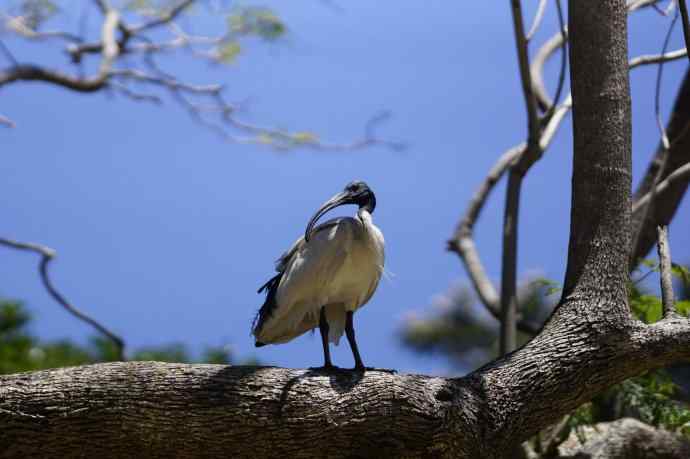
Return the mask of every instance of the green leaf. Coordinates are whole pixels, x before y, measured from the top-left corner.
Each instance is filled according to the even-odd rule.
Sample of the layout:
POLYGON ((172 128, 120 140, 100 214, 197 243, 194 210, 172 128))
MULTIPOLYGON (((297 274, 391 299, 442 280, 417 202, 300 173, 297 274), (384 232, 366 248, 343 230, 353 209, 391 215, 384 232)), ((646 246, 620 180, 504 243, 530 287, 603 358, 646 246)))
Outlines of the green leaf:
POLYGON ((660 320, 662 308, 661 301, 658 297, 651 295, 640 295, 631 297, 630 304, 632 311, 636 317, 646 323, 653 323, 660 320))
POLYGON ((271 135, 264 133, 258 134, 255 138, 258 143, 269 145, 274 143, 274 139, 271 135))
POLYGON ((658 264, 657 261, 649 259, 644 259, 639 263, 651 269, 655 270, 658 268, 658 264))
POLYGON ((672 275, 681 280, 685 286, 690 286, 690 270, 688 267, 674 263, 672 263, 671 271, 672 275))
POLYGON ((281 19, 270 9, 261 7, 240 7, 227 17, 227 23, 230 34, 238 35, 255 35, 267 40, 272 41, 278 39, 286 32, 287 28, 281 19))
POLYGON ((235 40, 230 42, 226 43, 219 49, 218 56, 219 61, 227 64, 233 62, 240 53, 241 49, 240 45, 235 40))
POLYGON ((676 308, 679 313, 686 317, 690 315, 690 300, 684 300, 680 301, 676 301, 676 308))
POLYGON ((292 133, 291 137, 294 142, 298 144, 310 144, 318 142, 318 137, 314 133, 308 132, 297 132, 293 134, 292 133))

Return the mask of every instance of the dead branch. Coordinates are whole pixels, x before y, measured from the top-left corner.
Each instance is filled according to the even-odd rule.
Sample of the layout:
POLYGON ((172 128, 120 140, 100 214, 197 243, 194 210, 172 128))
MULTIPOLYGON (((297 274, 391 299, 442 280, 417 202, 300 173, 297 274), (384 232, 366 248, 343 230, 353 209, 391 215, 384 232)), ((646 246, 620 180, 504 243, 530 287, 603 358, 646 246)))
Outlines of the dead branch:
POLYGON ((4 238, 0 238, 0 245, 17 250, 34 252, 40 255, 39 271, 42 282, 44 286, 52 298, 57 302, 69 313, 78 319, 90 325, 114 344, 117 352, 117 358, 123 362, 125 359, 124 351, 125 347, 124 340, 99 322, 78 309, 67 300, 57 289, 54 285, 50 277, 48 270, 49 263, 54 259, 56 252, 52 249, 38 244, 21 242, 16 241, 4 238))
MULTIPOLYGON (((100 41, 87 41, 82 36, 56 30, 44 31, 28 24, 24 17, 1 13, 0 18, 15 35, 30 40, 60 39, 66 43, 65 50, 73 64, 80 65, 85 55, 98 55, 102 59, 98 71, 92 76, 74 75, 61 69, 51 69, 40 65, 9 59, 11 65, 0 72, 0 87, 21 81, 32 81, 56 85, 74 91, 88 93, 111 89, 116 93, 132 100, 160 103, 164 100, 159 95, 133 88, 137 84, 149 85, 152 89, 162 89, 197 122, 229 142, 259 144, 281 151, 303 148, 321 151, 351 151, 373 146, 381 146, 398 151, 406 147, 403 143, 384 139, 376 135, 375 128, 388 118, 388 114, 373 116, 364 126, 362 135, 353 141, 344 143, 328 143, 309 131, 289 131, 248 123, 237 118, 237 107, 223 98, 221 85, 197 85, 161 71, 155 57, 173 51, 187 51, 195 58, 217 64, 223 61, 234 43, 255 32, 247 28, 229 29, 215 36, 204 36, 189 34, 176 22, 197 0, 176 1, 169 9, 138 14, 143 17, 138 23, 129 24, 112 4, 105 0, 94 0, 92 4, 103 14, 100 41), (146 71, 138 65, 123 61, 122 56, 133 56, 151 71, 146 71), (172 38, 168 39, 160 33, 152 40, 150 33, 162 29, 172 38)), ((9 51, 3 45, 1 49, 7 56, 9 51)))
POLYGON ((660 271, 660 277, 663 317, 666 318, 676 313, 672 280, 670 246, 668 239, 668 226, 657 226, 658 240, 658 251, 660 271))

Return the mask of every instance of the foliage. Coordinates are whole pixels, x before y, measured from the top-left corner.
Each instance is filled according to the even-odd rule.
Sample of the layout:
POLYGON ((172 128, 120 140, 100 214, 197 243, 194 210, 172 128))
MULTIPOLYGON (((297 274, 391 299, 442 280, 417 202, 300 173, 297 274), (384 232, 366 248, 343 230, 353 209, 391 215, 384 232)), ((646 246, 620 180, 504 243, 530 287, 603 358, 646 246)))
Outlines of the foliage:
POLYGON ((685 404, 674 399, 678 391, 678 387, 671 379, 668 373, 662 370, 658 370, 625 381, 617 387, 619 397, 624 410, 630 412, 634 411, 635 417, 648 424, 683 433, 690 438, 690 411, 685 404))
MULTIPOLYGON (((493 358, 497 352, 498 326, 467 288, 454 288, 434 301, 431 312, 420 318, 413 315, 407 319, 400 334, 403 344, 414 351, 422 353, 434 352, 446 356, 453 365, 459 367, 480 364, 493 358)), ((690 438, 690 410, 685 402, 680 401, 686 392, 677 384, 690 387, 690 379, 675 369, 652 371, 627 380, 611 388, 591 401, 584 404, 572 412, 562 426, 557 438, 559 443, 572 432, 579 436, 584 435, 582 427, 626 417, 633 417, 653 426, 681 433, 690 438)), ((560 285, 548 279, 538 278, 526 282, 519 290, 519 309, 522 316, 540 324, 550 312, 552 295, 560 294, 560 285)), ((647 323, 653 323, 661 319, 661 299, 639 287, 639 281, 630 283, 629 300, 631 309, 636 318, 647 323)), ((688 316, 690 311, 690 272, 687 267, 673 263, 672 270, 678 295, 675 305, 681 314, 688 316)), ((658 263, 646 259, 643 263, 652 272, 658 271, 658 263)), ((537 446, 543 440, 538 435, 532 442, 537 446)), ((523 340, 529 339, 523 335, 523 340)))
MULTIPOLYGON (((417 352, 426 353, 437 353, 446 357, 455 368, 463 368, 482 364, 497 356, 498 348, 498 324, 476 300, 468 288, 454 287, 444 294, 437 297, 431 307, 432 311, 423 317, 409 315, 399 333, 402 343, 407 347, 417 352)), ((548 316, 552 306, 551 296, 560 290, 557 283, 541 278, 526 281, 519 289, 518 296, 519 312, 525 320, 535 323, 541 323, 548 316)), ((530 336, 519 332, 519 342, 524 343, 530 336)))
MULTIPOLYGON (((28 331, 32 317, 20 302, 11 300, 0 300, 0 374, 5 374, 85 364, 99 362, 116 361, 117 352, 112 342, 101 337, 92 337, 86 345, 81 345, 66 339, 48 342, 40 340, 28 331)), ((152 360, 170 362, 191 362, 196 361, 205 363, 230 364, 232 360, 231 352, 226 347, 208 347, 198 359, 193 358, 183 344, 169 344, 160 346, 143 348, 133 352, 130 360, 152 360)), ((255 360, 245 363, 256 364, 255 360)))
MULTIPOLYGON (((683 390, 679 385, 690 387, 690 383, 682 367, 665 370, 656 370, 627 380, 611 388, 590 402, 583 405, 571 414, 568 423, 577 434, 579 427, 605 421, 609 421, 626 416, 636 418, 650 425, 681 433, 690 439, 690 409, 684 400, 687 390, 683 390)), ((631 309, 636 318, 646 323, 653 323, 661 319, 662 313, 661 298, 646 292, 635 283, 631 283, 629 291, 629 301, 631 309)), ((672 273, 680 285, 676 309, 686 317, 690 311, 690 296, 688 268, 674 263, 672 273)), ((642 264, 654 272, 658 271, 658 263, 645 259, 642 264)))
MULTIPOLYGON (((631 309, 636 318, 646 323, 653 323, 661 319, 662 315, 662 308, 661 299, 657 296, 646 293, 643 289, 638 286, 639 281, 645 278, 649 273, 658 272, 659 268, 657 263, 651 260, 643 260, 642 265, 650 268, 650 271, 642 276, 639 280, 630 284, 629 289, 629 300, 631 309)), ((671 271, 672 275, 679 285, 680 288, 676 288, 680 293, 675 303, 678 312, 687 317, 690 312, 690 272, 686 266, 673 263, 671 271)))

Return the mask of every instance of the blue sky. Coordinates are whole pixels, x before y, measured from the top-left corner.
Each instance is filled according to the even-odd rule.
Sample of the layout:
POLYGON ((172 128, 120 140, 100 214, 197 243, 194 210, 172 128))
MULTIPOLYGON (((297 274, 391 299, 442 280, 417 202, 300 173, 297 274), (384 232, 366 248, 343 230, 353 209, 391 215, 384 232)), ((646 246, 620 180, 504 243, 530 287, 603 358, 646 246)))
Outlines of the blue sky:
MULTIPOLYGON (((381 136, 409 144, 403 153, 377 147, 350 153, 299 151, 277 153, 259 146, 228 144, 193 122, 174 102, 158 107, 103 94, 83 95, 39 84, 17 84, 0 89, 0 113, 17 123, 14 129, 1 129, 0 235, 46 244, 59 252, 51 270, 59 288, 77 305, 122 334, 130 348, 173 342, 183 342, 197 352, 207 345, 228 345, 241 357, 255 356, 267 363, 295 368, 321 364, 319 337, 307 335, 285 345, 254 349, 248 328, 262 298, 255 291, 272 273, 274 260, 295 240, 318 205, 354 178, 366 180, 377 194, 378 206, 373 218, 386 237, 388 281, 384 279, 372 300, 354 319, 365 364, 408 371, 442 373, 447 370, 443 359, 417 356, 400 347, 395 334, 409 311, 422 312, 437 294, 468 280, 457 257, 445 251, 445 244, 470 196, 500 153, 523 139, 526 129, 508 4, 493 2, 344 2, 335 8, 323 2, 268 2, 289 26, 288 36, 276 44, 251 43, 234 65, 217 67, 178 58, 167 61, 168 71, 182 72, 197 83, 225 82, 230 100, 247 100, 244 118, 257 123, 315 132, 326 141, 346 142, 358 136, 365 121, 381 109, 389 109, 394 117, 378 131, 381 136)), ((570 120, 568 116, 546 156, 533 168, 523 188, 519 244, 519 268, 522 279, 536 272, 561 282, 565 267, 569 219, 571 159, 570 120)), ((65 314, 45 293, 36 274, 36 256, 2 249, 0 253, 0 295, 24 300, 36 317, 33 330, 43 338, 71 337, 83 342, 93 331, 65 314)), ((647 67, 632 72, 634 177, 640 177, 659 139, 653 112, 655 67, 647 67)), ((477 242, 491 277, 499 279, 503 183, 496 190, 476 229, 477 242)), ((630 21, 631 55, 658 53, 668 20, 651 11, 636 14, 630 21)), ((674 259, 690 260, 690 207, 686 198, 670 231, 674 259)), ((688 61, 677 62, 665 66, 662 106, 666 116, 688 61)), ((5 41, 21 60, 59 62, 59 48, 43 49, 5 41)), ((532 52, 555 30, 555 19, 550 13, 533 44, 532 52)), ((350 350, 342 343, 334 352, 335 364, 352 366, 350 350)), ((213 20, 200 12, 187 24, 203 29, 213 20)), ((549 65, 547 82, 552 90, 558 60, 549 65)), ((680 27, 674 34, 671 50, 682 46, 680 27)))

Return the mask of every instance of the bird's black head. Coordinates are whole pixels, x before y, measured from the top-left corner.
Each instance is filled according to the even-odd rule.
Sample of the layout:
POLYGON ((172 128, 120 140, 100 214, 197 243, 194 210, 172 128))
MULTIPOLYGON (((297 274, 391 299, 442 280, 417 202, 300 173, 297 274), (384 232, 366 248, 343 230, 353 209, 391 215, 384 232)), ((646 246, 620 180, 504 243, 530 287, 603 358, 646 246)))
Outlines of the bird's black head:
POLYGON ((364 181, 353 181, 347 185, 343 191, 334 196, 321 206, 319 210, 314 215, 308 224, 305 233, 305 240, 308 241, 312 230, 318 219, 324 214, 330 210, 341 205, 352 204, 358 205, 360 209, 364 209, 370 213, 373 212, 376 206, 376 199, 374 193, 364 181))
POLYGON ((344 191, 350 198, 352 204, 356 204, 361 208, 365 209, 371 213, 374 211, 376 204, 376 199, 373 192, 365 182, 357 180, 351 182, 345 187, 344 191))

